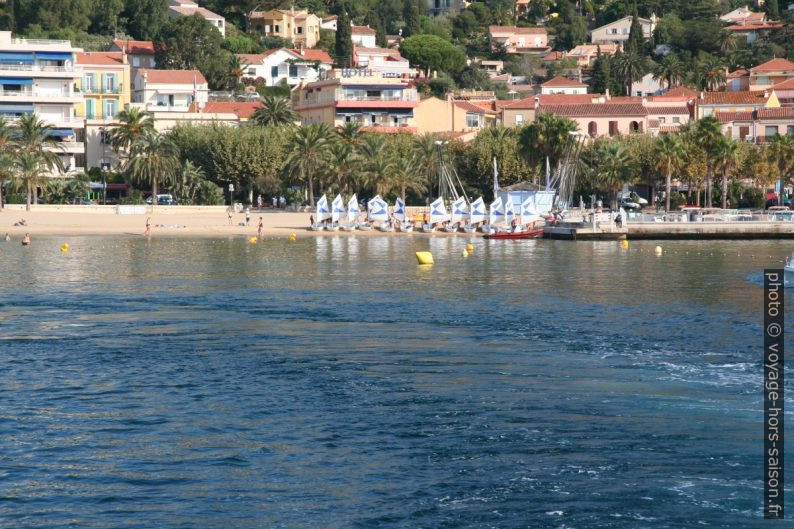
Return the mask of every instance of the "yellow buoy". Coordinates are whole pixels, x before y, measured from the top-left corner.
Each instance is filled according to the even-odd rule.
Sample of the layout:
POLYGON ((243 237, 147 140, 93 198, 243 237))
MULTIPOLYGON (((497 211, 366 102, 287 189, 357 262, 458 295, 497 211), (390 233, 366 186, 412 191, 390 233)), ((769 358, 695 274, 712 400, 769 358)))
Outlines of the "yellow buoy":
POLYGON ((621 247, 624 249, 628 249, 629 245, 629 244, 628 240, 624 239, 623 238, 620 242, 621 247))
POLYGON ((416 252, 416 257, 420 265, 430 265, 434 264, 434 261, 432 253, 427 251, 416 252))
POLYGON ((289 236, 290 241, 295 241, 296 239, 296 235, 295 233, 291 233, 289 236))
POLYGON ((657 255, 661 255, 662 253, 662 247, 660 246, 656 246, 655 249, 655 254, 657 255))
POLYGON ((461 253, 461 254, 463 257, 467 257, 468 255, 468 251, 465 249, 463 249, 461 253))
POLYGON ((66 243, 65 243, 61 245, 60 250, 61 252, 65 253, 69 251, 69 245, 66 243))
POLYGON ((249 237, 248 242, 251 244, 253 244, 257 243, 258 240, 257 237, 255 237, 251 236, 253 237, 249 237))
POLYGON ((469 243, 466 247, 466 251, 470 253, 474 251, 474 247, 473 244, 469 243))

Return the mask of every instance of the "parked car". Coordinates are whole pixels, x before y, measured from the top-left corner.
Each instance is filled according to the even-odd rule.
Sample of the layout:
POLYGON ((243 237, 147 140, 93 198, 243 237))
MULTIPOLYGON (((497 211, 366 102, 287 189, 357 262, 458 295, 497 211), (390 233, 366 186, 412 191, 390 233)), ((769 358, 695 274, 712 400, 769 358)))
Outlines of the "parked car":
MULTIPOLYGON (((171 194, 157 194, 157 205, 176 205, 176 201, 174 199, 171 194)), ((152 196, 150 196, 145 199, 146 204, 151 205, 152 203, 152 196)))

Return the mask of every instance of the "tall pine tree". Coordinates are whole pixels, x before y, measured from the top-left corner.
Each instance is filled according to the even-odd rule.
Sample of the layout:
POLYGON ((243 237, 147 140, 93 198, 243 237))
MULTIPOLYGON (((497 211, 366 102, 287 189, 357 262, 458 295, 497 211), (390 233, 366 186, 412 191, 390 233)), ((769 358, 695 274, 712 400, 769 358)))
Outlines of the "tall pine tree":
POLYGON ((352 59, 353 51, 351 23, 345 8, 341 8, 337 22, 337 29, 335 38, 334 55, 336 66, 342 68, 348 68, 352 66, 352 59))
POLYGON ((598 46, 596 59, 593 64, 593 73, 590 85, 592 93, 598 93, 602 94, 606 93, 606 90, 611 88, 612 83, 610 57, 601 53, 600 46, 598 46))
POLYGON ((643 54, 645 41, 642 27, 639 21, 636 5, 635 6, 628 38, 625 45, 625 51, 633 50, 643 54))
POLYGON ((763 6, 764 10, 767 14, 767 19, 771 20, 776 21, 780 19, 780 12, 778 0, 765 0, 763 6))

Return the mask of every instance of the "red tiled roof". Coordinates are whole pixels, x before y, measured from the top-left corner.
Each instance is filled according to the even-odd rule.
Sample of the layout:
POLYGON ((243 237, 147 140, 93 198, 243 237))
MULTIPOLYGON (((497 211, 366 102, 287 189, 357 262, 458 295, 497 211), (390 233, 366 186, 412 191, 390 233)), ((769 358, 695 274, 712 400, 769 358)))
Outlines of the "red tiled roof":
POLYGON ((732 92, 707 92, 703 93, 703 98, 698 98, 699 104, 707 105, 730 104, 764 104, 768 98, 763 91, 734 91, 732 92))
POLYGON ((741 112, 720 112, 716 113, 717 119, 722 123, 726 123, 736 121, 753 121, 753 111, 743 111, 741 112))
POLYGON ((745 69, 739 69, 729 73, 726 78, 737 78, 742 77, 749 76, 749 71, 745 69))
POLYGON ((794 90, 794 78, 792 78, 777 84, 772 87, 775 90, 794 90))
POLYGON ((123 52, 76 52, 76 63, 83 65, 123 65, 123 52))
POLYGON ((257 109, 262 108, 261 102, 208 102, 201 110, 202 113, 231 113, 237 115, 238 117, 246 119, 251 117, 257 109))
POLYGON ((794 63, 784 58, 776 58, 749 69, 752 73, 781 71, 794 71, 794 63))
POLYGON ((152 41, 145 41, 125 40, 117 39, 113 41, 115 46, 129 54, 138 55, 154 55, 155 53, 154 45, 152 41))
POLYGON ((777 22, 767 21, 769 22, 739 24, 731 26, 724 28, 728 31, 746 31, 761 30, 765 29, 769 30, 774 29, 779 29, 783 27, 782 22, 777 22))
POLYGON ((686 97, 691 98, 697 97, 698 93, 697 91, 687 87, 683 86, 678 86, 680 87, 675 87, 667 91, 664 95, 669 96, 682 96, 686 97))
POLYGON ((765 109, 757 109, 757 115, 759 119, 790 119, 794 118, 794 108, 790 107, 781 107, 783 108, 765 109))
POLYGON ((258 54, 236 54, 237 57, 246 64, 251 65, 257 64, 262 62, 266 58, 280 50, 278 49, 272 49, 258 54))
POLYGON ((137 71, 142 76, 146 75, 147 79, 147 83, 156 84, 207 84, 206 80, 200 71, 196 70, 163 70, 141 69, 137 71))
POLYGON ((583 117, 598 116, 603 117, 616 116, 644 116, 648 114, 647 109, 641 104, 591 104, 557 105, 544 105, 538 108, 538 114, 545 112, 550 112, 556 115, 571 117, 583 117))
POLYGON ((402 58, 400 54, 399 50, 390 48, 370 47, 356 46, 354 44, 354 53, 373 54, 382 54, 402 58))
POLYGON ((643 98, 638 96, 612 96, 606 103, 610 104, 615 103, 637 103, 642 104, 643 98))
POLYGON ((686 103, 692 99, 692 96, 678 96, 665 94, 658 96, 648 96, 647 99, 648 102, 653 102, 686 103))
POLYGON ((330 64, 334 62, 329 53, 322 49, 304 49, 302 54, 300 50, 295 49, 291 49, 292 52, 300 55, 307 60, 314 61, 318 61, 322 63, 330 64))
POLYGON ((553 51, 543 57, 544 62, 545 61, 555 61, 565 57, 565 56, 564 52, 557 51, 553 51))
POLYGON ((539 101, 541 105, 552 105, 585 104, 589 104, 593 102, 594 98, 597 99, 601 94, 541 94, 539 97, 539 101))
POLYGON ((546 35, 547 31, 545 27, 527 27, 505 26, 499 26, 493 25, 488 27, 490 33, 501 33, 524 34, 539 34, 546 35))
POLYGON ((668 106, 660 107, 650 106, 646 106, 647 111, 649 115, 663 115, 661 114, 670 115, 687 115, 690 113, 688 107, 684 106, 668 106))
MULTIPOLYGON (((456 101, 455 100, 454 105, 468 112, 478 113, 483 114, 493 114, 497 113, 494 110, 483 108, 483 106, 478 105, 466 100, 456 101)), ((489 105, 492 103, 488 102, 486 103, 489 105)))
POLYGON ((365 35, 376 35, 376 31, 368 26, 352 26, 352 33, 356 34, 365 35))
POLYGON ((206 18, 217 19, 221 19, 225 18, 205 8, 201 7, 191 7, 173 6, 169 6, 169 9, 182 15, 186 16, 190 16, 197 13, 206 18))
POLYGON ((587 85, 583 83, 560 76, 558 76, 546 82, 541 84, 542 87, 586 87, 587 85))
POLYGON ((534 97, 529 97, 521 99, 509 101, 497 101, 497 108, 520 109, 534 109, 534 97))

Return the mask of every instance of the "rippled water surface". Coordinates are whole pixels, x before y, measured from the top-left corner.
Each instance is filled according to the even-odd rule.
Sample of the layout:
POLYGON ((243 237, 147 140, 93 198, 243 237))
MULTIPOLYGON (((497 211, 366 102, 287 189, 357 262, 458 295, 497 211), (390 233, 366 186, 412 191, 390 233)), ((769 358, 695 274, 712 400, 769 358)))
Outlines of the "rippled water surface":
POLYGON ((461 257, 467 238, 339 237, 268 240, 252 246, 244 239, 183 239, 37 238, 31 248, 0 242, 0 526, 18 528, 399 528, 633 528, 760 527, 761 520, 761 328, 762 268, 779 263, 791 248, 784 242, 665 242, 661 258, 653 254, 654 242, 633 242, 628 252, 612 242, 475 241, 474 254, 461 257), (414 251, 433 250, 436 265, 416 267, 414 251), (69 253, 58 252, 62 241, 71 244, 69 253))

